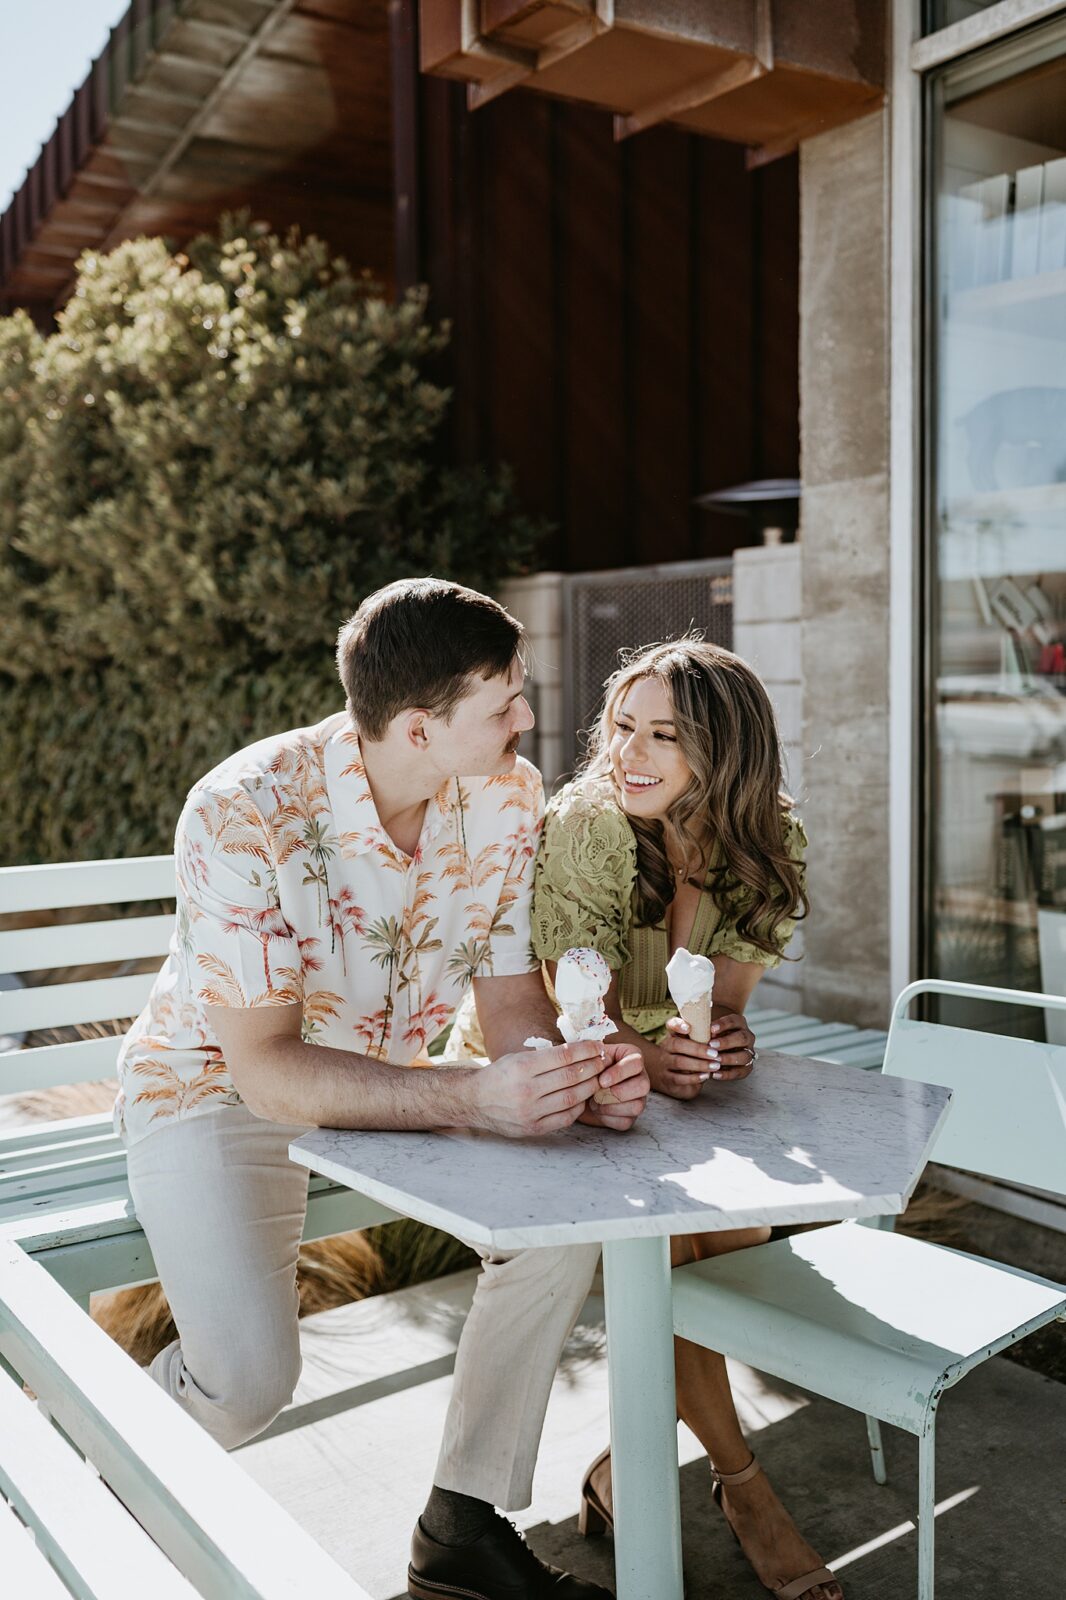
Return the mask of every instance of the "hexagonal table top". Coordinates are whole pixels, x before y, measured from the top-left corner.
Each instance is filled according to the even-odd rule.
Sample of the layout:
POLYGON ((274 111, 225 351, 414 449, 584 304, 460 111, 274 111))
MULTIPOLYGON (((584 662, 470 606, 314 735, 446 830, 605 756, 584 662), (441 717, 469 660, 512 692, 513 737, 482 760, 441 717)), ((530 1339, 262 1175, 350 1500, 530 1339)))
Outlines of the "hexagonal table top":
POLYGON ((410 1216, 470 1241, 503 1249, 624 1239, 751 1226, 865 1217, 902 1212, 928 1157, 951 1096, 945 1088, 767 1051, 749 1079, 705 1086, 698 1099, 684 1103, 653 1093, 644 1115, 628 1135, 580 1126, 545 1139, 511 1140, 485 1133, 457 1131, 370 1132, 318 1129, 301 1136, 291 1145, 292 1159, 410 1216))

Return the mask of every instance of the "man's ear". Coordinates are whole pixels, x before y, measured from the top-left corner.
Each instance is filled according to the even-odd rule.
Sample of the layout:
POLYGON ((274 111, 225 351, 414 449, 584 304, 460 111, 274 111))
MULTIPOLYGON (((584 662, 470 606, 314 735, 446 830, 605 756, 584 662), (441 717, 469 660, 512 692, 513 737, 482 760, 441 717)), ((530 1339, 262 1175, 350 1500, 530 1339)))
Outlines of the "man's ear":
POLYGON ((425 752, 429 742, 429 733, 426 725, 430 713, 423 709, 412 709, 406 715, 405 735, 409 744, 421 752, 425 752))

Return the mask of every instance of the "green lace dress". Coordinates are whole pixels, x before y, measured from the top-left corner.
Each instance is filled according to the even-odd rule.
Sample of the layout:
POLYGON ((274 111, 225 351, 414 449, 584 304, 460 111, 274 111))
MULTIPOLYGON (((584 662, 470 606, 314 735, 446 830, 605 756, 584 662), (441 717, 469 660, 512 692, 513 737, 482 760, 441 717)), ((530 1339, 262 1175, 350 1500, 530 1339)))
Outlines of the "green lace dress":
MULTIPOLYGON (((651 928, 635 925, 633 902, 637 870, 635 837, 609 783, 577 780, 561 789, 548 804, 535 871, 531 920, 534 954, 542 961, 555 961, 571 946, 597 949, 618 975, 623 1019, 648 1040, 659 1043, 677 1009, 669 995, 665 971, 670 952, 665 921, 651 928)), ((687 947, 706 957, 719 955, 768 968, 777 967, 796 924, 791 918, 780 923, 774 933, 772 954, 742 939, 736 927, 748 890, 728 874, 717 881, 714 894, 709 887, 719 859, 712 857, 687 947)), ((470 993, 460 1007, 443 1058, 454 1062, 484 1059, 484 1047, 470 993)), ((807 840, 801 821, 789 812, 781 813, 786 848, 801 868, 807 840)))
MULTIPOLYGON (((677 1010, 669 996, 665 971, 670 952, 665 921, 653 927, 636 926, 633 904, 637 868, 635 836, 608 783, 587 781, 568 784, 549 802, 535 871, 532 916, 533 952, 543 961, 554 961, 572 946, 596 948, 618 975, 623 1019, 644 1037, 658 1043, 677 1010)), ((781 922, 773 934, 774 954, 743 940, 736 927, 748 890, 736 879, 715 874, 720 859, 712 858, 688 943, 693 952, 709 957, 719 955, 769 968, 777 966, 796 924, 791 919, 781 922), (717 878, 714 894, 708 885, 717 878)), ((801 864, 807 841, 801 821, 786 811, 781 817, 787 847, 794 860, 801 864)))

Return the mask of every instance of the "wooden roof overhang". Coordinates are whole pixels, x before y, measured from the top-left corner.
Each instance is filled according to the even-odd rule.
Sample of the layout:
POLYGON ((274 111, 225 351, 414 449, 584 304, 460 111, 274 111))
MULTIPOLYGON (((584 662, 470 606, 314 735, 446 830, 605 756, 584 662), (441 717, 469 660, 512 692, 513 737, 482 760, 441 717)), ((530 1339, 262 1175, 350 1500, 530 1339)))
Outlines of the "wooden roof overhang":
POLYGON ((138 0, 133 0, 0 222, 0 310, 26 304, 46 314, 62 303, 72 286, 77 258, 86 247, 104 250, 139 234, 163 234, 182 242, 217 223, 220 212, 243 205, 279 226, 297 222, 321 232, 335 249, 391 281, 394 252, 388 0, 138 0))
POLYGON ((615 138, 623 139, 662 122, 749 146, 752 166, 794 150, 802 140, 874 110, 885 98, 885 0, 614 0, 420 0, 422 70, 467 81, 470 107, 475 107, 516 86, 601 107, 615 113, 615 138))

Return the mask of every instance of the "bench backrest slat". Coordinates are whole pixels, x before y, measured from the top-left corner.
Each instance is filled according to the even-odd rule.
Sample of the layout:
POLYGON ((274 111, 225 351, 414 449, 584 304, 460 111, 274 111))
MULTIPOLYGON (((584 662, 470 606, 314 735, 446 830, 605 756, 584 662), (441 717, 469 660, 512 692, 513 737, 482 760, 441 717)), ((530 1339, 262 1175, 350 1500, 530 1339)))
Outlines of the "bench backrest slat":
POLYGON ((174 926, 174 915, 164 915, 119 919, 0 931, 0 972, 25 972, 160 956, 166 952, 174 926))
POLYGON ((176 886, 173 856, 163 855, 123 859, 5 868, 0 869, 0 913, 28 912, 86 905, 109 905, 175 897, 176 886))
MULTIPOLYGON (((173 856, 149 857, 0 869, 0 913, 24 914, 75 907, 115 905, 172 899, 176 889, 173 856)), ((175 927, 173 913, 0 930, 0 973, 55 973, 59 970, 163 957, 175 927)), ((147 973, 94 978, 67 983, 42 983, 0 991, 0 1036, 15 1037, 47 1029, 121 1022, 140 1013, 154 982, 157 968, 147 973)), ((109 1037, 9 1050, 0 1057, 0 1094, 28 1092, 115 1076, 119 1039, 109 1037)))
POLYGON ((136 1016, 146 1001, 156 977, 155 971, 142 974, 0 991, 0 1032, 9 1034, 81 1023, 108 1021, 136 1016))
POLYGON ((10 1094, 93 1081, 115 1076, 117 1056, 121 1040, 116 1035, 27 1050, 16 1050, 0 1054, 0 1094, 10 1094))
POLYGON ((364 1591, 244 1472, 97 1326, 78 1308, 41 1265, 8 1240, 0 1243, 0 1354, 42 1398, 68 1436, 85 1454, 142 1526, 206 1600, 304 1600, 309 1593, 319 1600, 369 1600, 364 1591))
MULTIPOLYGON (((46 1554, 73 1595, 111 1600, 195 1600, 195 1591, 83 1460, 67 1445, 13 1378, 0 1372, 0 1491, 34 1532, 40 1549, 46 1554)), ((6 1587, 3 1592, 14 1596, 19 1592, 6 1587)))
POLYGON ((930 1156, 939 1163, 1056 1193, 1066 1193, 1066 1047, 971 1029, 912 1020, 906 1013, 912 1001, 923 993, 943 994, 976 1001, 1066 1010, 1066 998, 925 979, 904 989, 895 1003, 883 1070, 889 1074, 952 1088, 951 1107, 930 1156))

